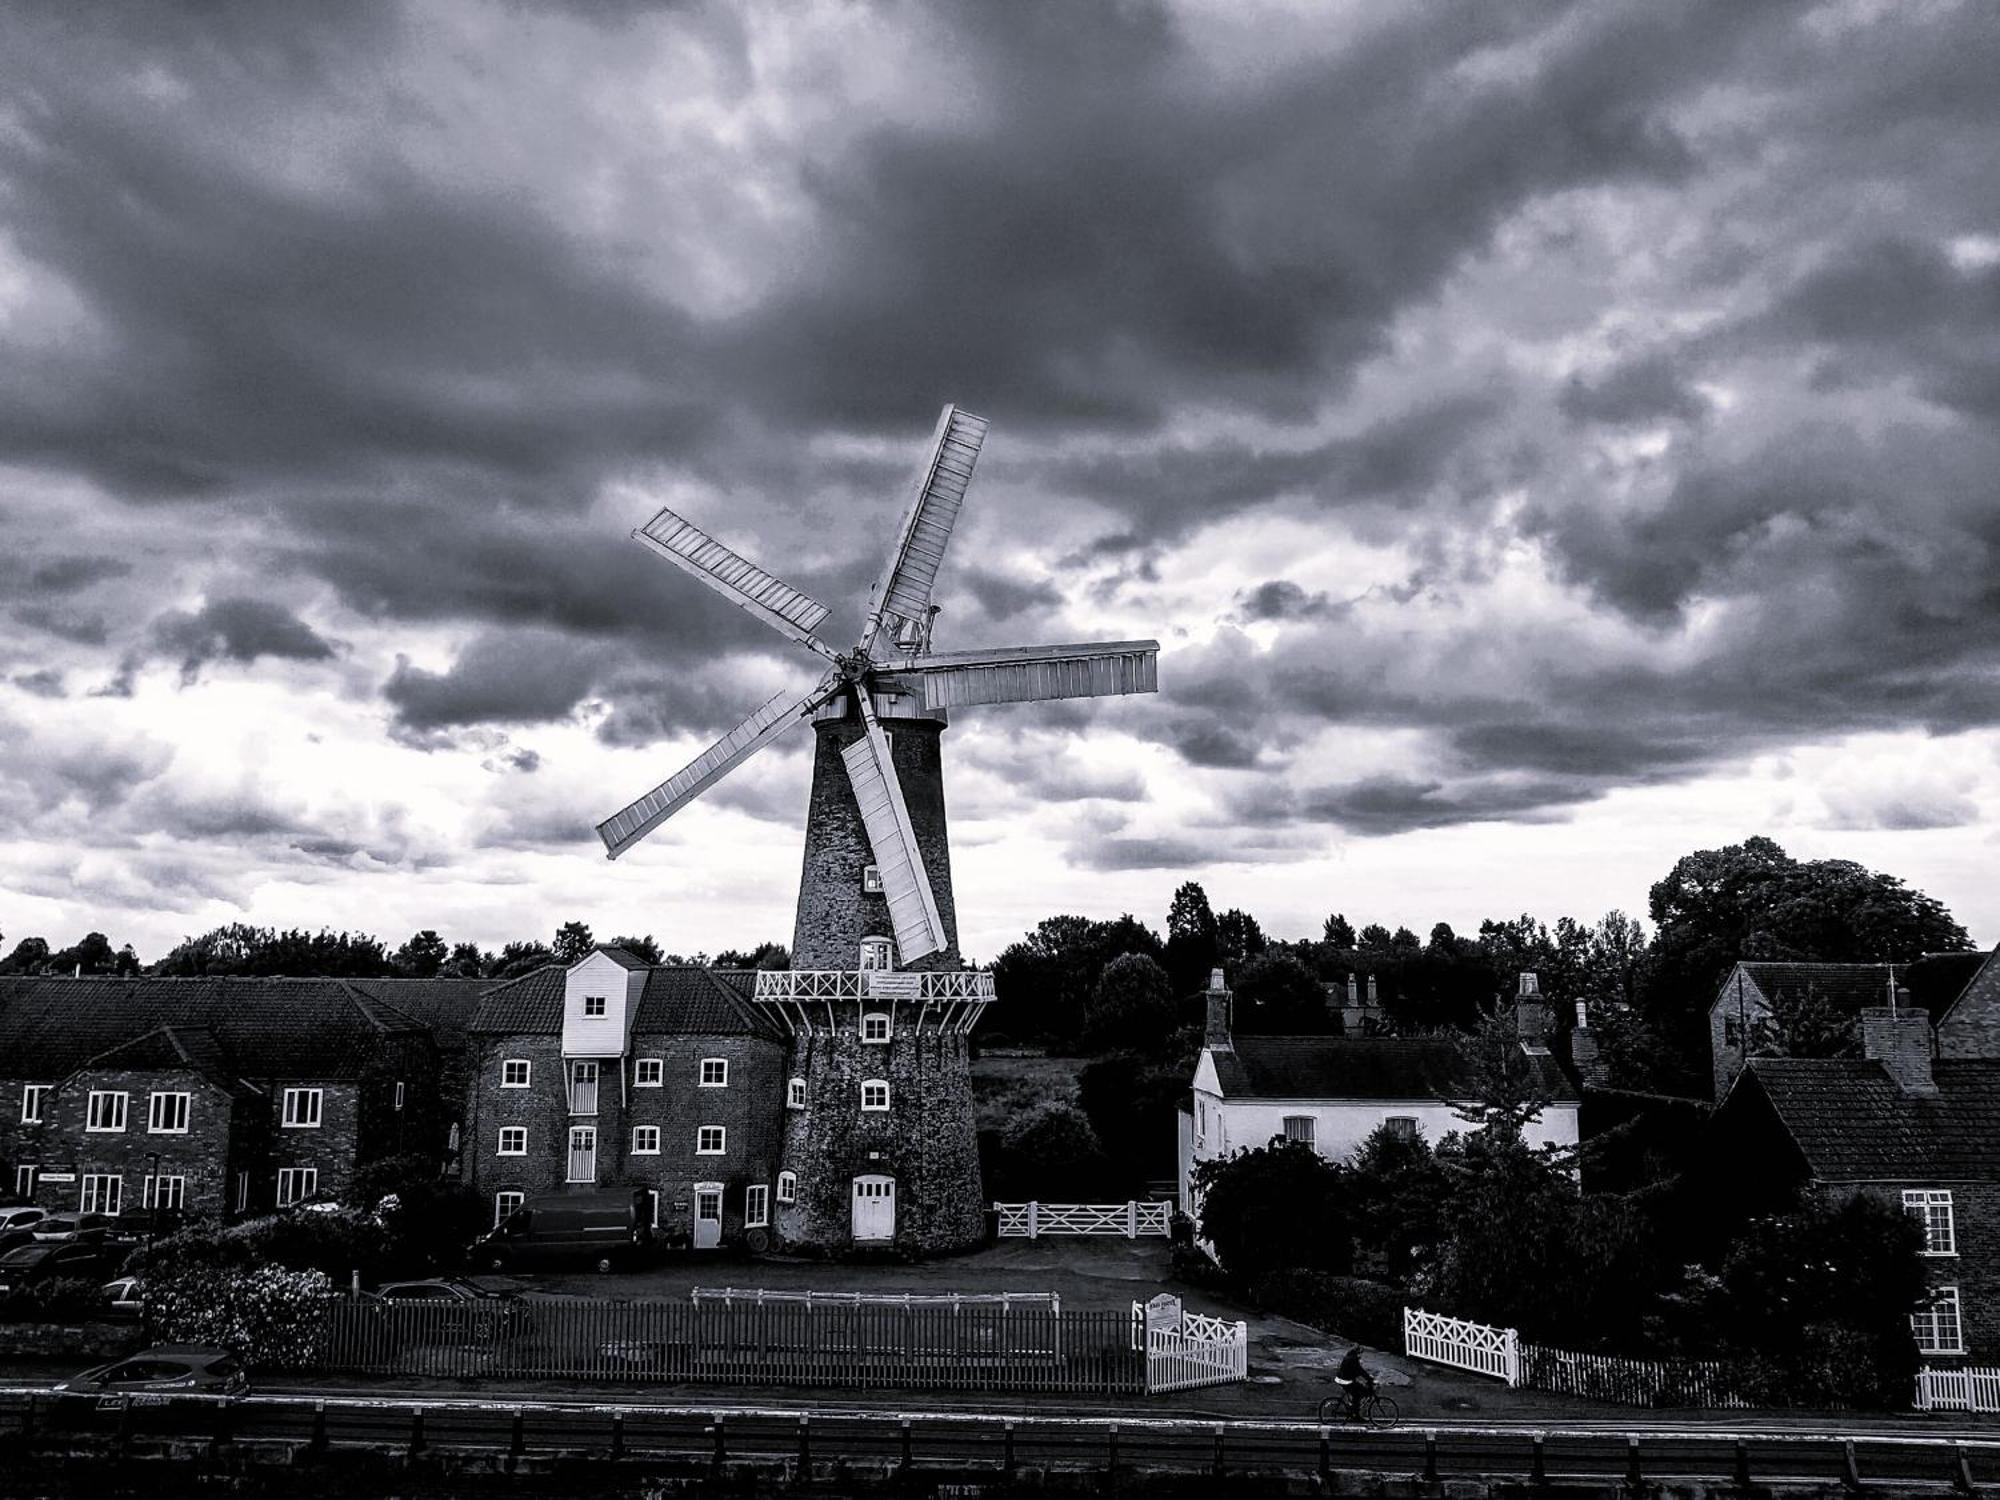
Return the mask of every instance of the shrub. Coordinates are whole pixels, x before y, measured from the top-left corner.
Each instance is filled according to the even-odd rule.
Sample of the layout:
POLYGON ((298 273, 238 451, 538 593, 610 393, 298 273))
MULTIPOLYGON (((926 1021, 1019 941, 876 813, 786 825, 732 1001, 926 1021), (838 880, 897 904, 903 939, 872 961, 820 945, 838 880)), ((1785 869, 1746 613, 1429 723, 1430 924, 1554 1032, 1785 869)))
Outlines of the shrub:
POLYGON ((1402 1315, 1407 1299, 1402 1290, 1381 1282, 1315 1271, 1294 1269, 1274 1272, 1250 1284, 1249 1295, 1258 1306, 1346 1339, 1378 1348, 1400 1349, 1402 1336, 1402 1315))
POLYGON ((1296 1140, 1274 1139, 1269 1145, 1202 1162, 1195 1170, 1195 1185, 1201 1204, 1201 1231, 1231 1275, 1249 1281, 1271 1272, 1299 1268, 1345 1273, 1352 1260, 1352 1235, 1343 1204, 1341 1168, 1319 1156, 1312 1146, 1296 1140))
POLYGON ((293 1209, 228 1225, 197 1224, 165 1237, 136 1253, 132 1264, 147 1271, 149 1281, 156 1275, 201 1270, 240 1271, 267 1264, 298 1271, 317 1271, 343 1283, 356 1269, 372 1280, 397 1270, 396 1249, 386 1225, 373 1215, 346 1209, 293 1209))
POLYGON ((109 1299, 101 1283, 87 1278, 61 1277, 17 1287, 0 1296, 0 1322, 18 1323, 71 1321, 107 1315, 109 1308, 109 1299))
POLYGON ((225 1348, 263 1369, 309 1369, 323 1361, 327 1302, 334 1289, 329 1278, 320 1271, 293 1271, 269 1264, 238 1272, 185 1265, 146 1282, 146 1316, 154 1339, 164 1342, 184 1342, 225 1348))
POLYGON ((990 1187, 995 1197, 1058 1202, 1090 1201, 1102 1198, 1112 1171, 1087 1117, 1073 1104, 1049 1101, 1019 1118, 1002 1132, 989 1163, 990 1187))

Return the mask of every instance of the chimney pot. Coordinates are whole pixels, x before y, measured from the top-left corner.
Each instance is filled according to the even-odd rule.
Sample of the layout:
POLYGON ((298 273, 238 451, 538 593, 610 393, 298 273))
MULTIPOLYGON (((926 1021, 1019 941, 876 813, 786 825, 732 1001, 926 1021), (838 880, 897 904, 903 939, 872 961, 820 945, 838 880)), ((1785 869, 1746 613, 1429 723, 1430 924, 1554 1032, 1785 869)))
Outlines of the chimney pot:
POLYGON ((1218 968, 1212 971, 1206 998, 1206 1017, 1204 1045, 1212 1049, 1233 1051, 1233 1040, 1231 1030, 1231 992, 1224 986, 1222 969, 1218 968))
POLYGON ((1937 1091, 1932 1069, 1934 1043, 1930 1018, 1922 1009, 1900 1010, 1890 1007, 1865 1007, 1861 1012, 1864 1057, 1882 1064, 1902 1091, 1934 1095, 1937 1091))
POLYGON ((1580 999, 1575 1002, 1575 1025, 1578 1030, 1588 1030, 1587 1002, 1580 999))

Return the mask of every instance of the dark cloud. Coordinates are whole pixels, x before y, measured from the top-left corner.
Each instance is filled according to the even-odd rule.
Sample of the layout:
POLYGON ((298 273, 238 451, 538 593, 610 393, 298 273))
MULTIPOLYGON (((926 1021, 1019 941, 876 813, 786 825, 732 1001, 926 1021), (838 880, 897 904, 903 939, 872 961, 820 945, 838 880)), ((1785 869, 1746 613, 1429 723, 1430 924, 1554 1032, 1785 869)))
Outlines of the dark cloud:
POLYGON ((1241 616, 1245 621, 1262 622, 1320 619, 1342 608, 1330 600, 1325 592, 1310 592, 1287 578, 1264 583, 1239 595, 1241 616))
POLYGON ((31 587, 47 593, 69 593, 89 587, 100 582, 129 575, 133 569, 130 563, 117 558, 82 555, 66 555, 40 561, 29 570, 28 582, 31 587))
POLYGON ((1064 602, 1061 593, 1046 579, 1024 580, 977 568, 966 568, 958 576, 987 618, 996 623, 1003 623, 1031 609, 1053 609, 1064 602))
POLYGON ((198 612, 171 611, 158 617, 150 628, 147 653, 179 658, 182 682, 192 683, 208 663, 225 660, 248 664, 265 657, 299 661, 329 660, 335 648, 287 608, 272 601, 242 596, 226 596, 207 601, 198 612))
POLYGON ((10 613, 14 622, 29 629, 83 646, 103 646, 108 638, 108 627, 102 615, 59 605, 32 604, 17 607, 10 613))
POLYGON ((493 723, 545 723, 566 719, 590 693, 603 658, 603 650, 553 632, 524 630, 486 634, 468 644, 444 672, 430 672, 401 657, 381 692, 392 707, 398 730, 420 737, 430 732, 493 723))
POLYGON ((1709 410, 1709 402, 1664 356, 1654 355, 1627 362, 1590 381, 1576 375, 1565 387, 1557 404, 1572 421, 1618 425, 1650 422, 1668 418, 1684 422, 1698 422, 1709 410))
POLYGON ((1185 870, 1203 867, 1217 861, 1219 850, 1214 842, 1190 837, 1096 837, 1069 845, 1069 857, 1082 868, 1101 871, 1161 869, 1185 870))
POLYGON ((44 698, 61 698, 68 695, 63 672, 49 668, 43 668, 17 675, 11 679, 15 686, 32 695, 44 698))

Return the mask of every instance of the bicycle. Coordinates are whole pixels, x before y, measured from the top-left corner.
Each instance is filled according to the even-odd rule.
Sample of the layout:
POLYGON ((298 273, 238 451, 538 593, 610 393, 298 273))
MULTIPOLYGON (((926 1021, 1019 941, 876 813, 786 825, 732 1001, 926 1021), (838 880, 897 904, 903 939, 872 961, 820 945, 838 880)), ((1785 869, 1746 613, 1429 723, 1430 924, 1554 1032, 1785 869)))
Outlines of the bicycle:
POLYGON ((1393 1399, 1378 1392, 1363 1396, 1360 1401, 1358 1418, 1349 1412, 1349 1396, 1344 1392, 1324 1398, 1318 1406, 1318 1421, 1324 1427, 1357 1420, 1372 1428, 1384 1429, 1396 1427, 1400 1420, 1398 1407, 1393 1399))

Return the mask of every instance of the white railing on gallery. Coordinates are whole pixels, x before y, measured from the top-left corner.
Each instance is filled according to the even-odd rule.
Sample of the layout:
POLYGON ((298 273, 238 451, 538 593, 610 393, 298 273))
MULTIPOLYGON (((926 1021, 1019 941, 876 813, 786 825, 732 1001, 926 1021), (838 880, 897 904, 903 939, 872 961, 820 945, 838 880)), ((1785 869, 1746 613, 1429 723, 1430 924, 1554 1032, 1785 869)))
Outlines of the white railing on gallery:
POLYGON ((1032 1202, 1018 1203, 994 1202, 993 1207, 998 1216, 998 1236, 1005 1238, 1019 1237, 1036 1238, 1046 1235, 1082 1236, 1163 1237, 1169 1235, 1170 1203, 1133 1201, 1117 1204, 1069 1204, 1032 1202))
POLYGON ((1408 1307, 1404 1309, 1405 1354, 1501 1379, 1511 1386, 1519 1385, 1521 1376, 1520 1348, 1518 1332, 1439 1315, 1408 1307))

